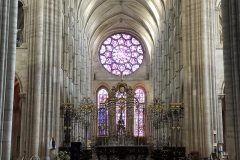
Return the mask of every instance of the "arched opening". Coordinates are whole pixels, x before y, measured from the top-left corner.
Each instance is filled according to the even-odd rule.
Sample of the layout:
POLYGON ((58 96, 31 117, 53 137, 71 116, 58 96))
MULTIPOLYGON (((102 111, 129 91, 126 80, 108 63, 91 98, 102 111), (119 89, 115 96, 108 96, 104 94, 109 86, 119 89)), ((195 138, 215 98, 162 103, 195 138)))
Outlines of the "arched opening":
POLYGON ((17 27, 17 47, 20 47, 23 42, 24 44, 24 34, 23 36, 24 32, 24 16, 23 3, 20 1, 18 1, 18 12, 17 27))
POLYGON ((141 88, 139 87, 135 89, 135 97, 138 101, 138 106, 134 106, 134 136, 140 137, 138 136, 143 137, 145 134, 145 104, 146 100, 145 91, 141 88))
POLYGON ((108 136, 108 112, 106 108, 105 109, 105 105, 102 105, 102 103, 106 103, 105 102, 108 97, 108 91, 104 88, 100 88, 102 89, 99 89, 97 93, 98 109, 98 136, 108 136))
POLYGON ((19 81, 15 76, 14 90, 14 94, 13 111, 12 128, 12 133, 11 150, 11 157, 17 158, 18 156, 19 158, 20 145, 20 141, 21 123, 21 111, 22 103, 20 97, 20 85, 19 81))

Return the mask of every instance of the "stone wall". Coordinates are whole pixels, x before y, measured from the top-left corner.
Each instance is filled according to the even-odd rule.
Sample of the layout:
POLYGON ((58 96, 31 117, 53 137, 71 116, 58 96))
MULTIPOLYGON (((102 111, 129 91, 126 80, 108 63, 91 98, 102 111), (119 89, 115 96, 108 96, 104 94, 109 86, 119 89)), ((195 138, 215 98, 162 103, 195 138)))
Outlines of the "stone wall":
POLYGON ((240 38, 239 40, 240 34, 240 4, 239 0, 222 0, 221 2, 223 22, 222 21, 223 27, 223 44, 224 66, 225 89, 226 111, 226 125, 225 123, 226 131, 225 133, 226 137, 226 151, 229 152, 230 158, 232 160, 236 160, 240 159, 240 138, 239 134, 240 130, 239 123, 240 125, 240 104, 238 101, 240 97, 240 70, 239 65, 240 61, 239 59, 240 47, 239 49, 240 43, 240 38))
POLYGON ((16 52, 16 75, 20 82, 21 89, 21 93, 25 93, 26 95, 28 88, 27 90, 28 84, 28 51, 27 47, 21 46, 23 47, 17 47, 16 52))

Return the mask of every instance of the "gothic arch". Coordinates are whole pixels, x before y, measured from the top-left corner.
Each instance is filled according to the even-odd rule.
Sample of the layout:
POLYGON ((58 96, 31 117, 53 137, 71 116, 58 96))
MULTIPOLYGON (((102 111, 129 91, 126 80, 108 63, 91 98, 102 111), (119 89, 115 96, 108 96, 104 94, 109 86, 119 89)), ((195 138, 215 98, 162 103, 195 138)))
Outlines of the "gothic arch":
POLYGON ((109 131, 108 123, 109 125, 108 113, 107 108, 102 106, 101 103, 103 103, 108 99, 109 95, 109 90, 107 86, 105 85, 101 85, 97 88, 96 93, 96 100, 97 106, 96 104, 97 113, 97 117, 96 121, 97 125, 96 127, 97 133, 97 137, 107 136, 107 134, 109 131), (102 93, 99 92, 102 91, 102 93), (108 93, 105 93, 106 92, 108 93))
POLYGON ((18 157, 20 152, 20 141, 21 127, 22 109, 22 102, 23 100, 21 96, 20 97, 21 89, 21 84, 19 79, 16 74, 15 76, 14 87, 14 93, 13 109, 12 126, 11 151, 11 156, 14 157, 18 157))
POLYGON ((109 86, 107 84, 103 83, 101 83, 101 85, 100 83, 96 89, 95 90, 96 95, 98 91, 103 88, 107 90, 109 93, 110 89, 109 86))
POLYGON ((146 94, 147 92, 145 85, 141 83, 136 84, 133 88, 135 91, 138 87, 139 88, 143 89, 146 94))
POLYGON ((20 2, 24 5, 22 6, 26 6, 25 1, 23 0, 18 0, 18 2, 20 2))
POLYGON ((223 80, 221 89, 219 93, 221 94, 225 94, 225 82, 223 80))
POLYGON ((21 80, 21 79, 18 73, 15 73, 15 77, 18 79, 20 87, 20 90, 23 91, 23 86, 21 80))
POLYGON ((137 88, 140 88, 144 91, 146 99, 147 97, 146 98, 148 91, 147 92, 147 88, 144 84, 140 83, 139 83, 137 84, 133 87, 134 92, 137 88))

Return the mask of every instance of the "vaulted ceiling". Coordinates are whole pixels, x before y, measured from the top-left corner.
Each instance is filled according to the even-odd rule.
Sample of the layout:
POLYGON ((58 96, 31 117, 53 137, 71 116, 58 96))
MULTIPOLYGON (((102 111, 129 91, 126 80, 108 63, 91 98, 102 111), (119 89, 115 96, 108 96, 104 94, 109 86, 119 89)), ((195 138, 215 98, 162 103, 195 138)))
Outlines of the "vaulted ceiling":
MULTIPOLYGON (((87 40, 90 46, 97 46, 108 36, 114 33, 123 31, 132 34, 138 38, 145 43, 146 50, 147 48, 150 54, 153 47, 159 38, 161 31, 161 22, 165 20, 165 0, 83 0, 79 2, 77 8, 79 17, 77 18, 81 20, 80 24, 84 30, 84 32, 87 40)), ((99 47, 93 47, 93 53, 95 48, 99 47)))

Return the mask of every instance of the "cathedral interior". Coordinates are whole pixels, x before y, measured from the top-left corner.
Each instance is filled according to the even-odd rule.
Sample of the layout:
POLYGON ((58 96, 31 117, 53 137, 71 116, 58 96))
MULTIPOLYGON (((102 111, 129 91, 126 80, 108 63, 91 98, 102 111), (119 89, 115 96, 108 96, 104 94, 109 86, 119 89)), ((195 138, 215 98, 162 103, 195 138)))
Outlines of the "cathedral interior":
POLYGON ((57 160, 61 154, 65 154, 72 160, 124 160, 162 160, 221 159, 240 160, 240 155, 240 105, 237 101, 240 97, 240 60, 239 56, 240 48, 240 0, 17 0, 0 0, 0 160, 57 160))

